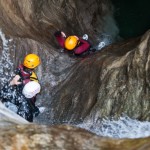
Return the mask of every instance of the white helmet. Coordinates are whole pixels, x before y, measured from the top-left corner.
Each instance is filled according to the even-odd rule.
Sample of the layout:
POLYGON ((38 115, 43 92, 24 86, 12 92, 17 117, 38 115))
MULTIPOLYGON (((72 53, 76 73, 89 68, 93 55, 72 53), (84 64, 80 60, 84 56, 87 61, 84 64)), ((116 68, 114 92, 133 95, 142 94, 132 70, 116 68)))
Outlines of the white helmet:
POLYGON ((31 81, 27 83, 24 87, 22 92, 25 97, 27 98, 31 98, 35 96, 36 94, 40 92, 41 88, 41 87, 39 83, 34 81, 31 81))

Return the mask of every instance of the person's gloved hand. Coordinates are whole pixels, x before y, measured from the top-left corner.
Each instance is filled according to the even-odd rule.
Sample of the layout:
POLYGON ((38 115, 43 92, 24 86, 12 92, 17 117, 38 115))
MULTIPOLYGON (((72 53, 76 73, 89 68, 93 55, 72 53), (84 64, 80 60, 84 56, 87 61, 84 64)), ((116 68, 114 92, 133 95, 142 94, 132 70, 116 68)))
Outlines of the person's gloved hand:
POLYGON ((66 34, 62 31, 61 32, 61 36, 65 38, 66 38, 66 34))
POLYGON ((20 78, 22 78, 18 75, 17 75, 10 81, 10 85, 18 85, 22 83, 22 82, 19 81, 20 78))

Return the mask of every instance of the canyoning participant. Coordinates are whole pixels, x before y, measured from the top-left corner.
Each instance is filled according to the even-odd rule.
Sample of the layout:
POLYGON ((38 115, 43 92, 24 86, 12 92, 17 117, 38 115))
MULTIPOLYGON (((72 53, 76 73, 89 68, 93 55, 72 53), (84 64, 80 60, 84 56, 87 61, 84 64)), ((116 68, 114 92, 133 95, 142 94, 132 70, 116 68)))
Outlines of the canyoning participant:
POLYGON ((38 80, 37 76, 34 71, 34 70, 38 65, 39 67, 40 61, 39 55, 38 57, 36 54, 28 54, 24 59, 24 60, 23 64, 20 64, 15 71, 15 74, 18 74, 21 78, 22 81, 24 85, 30 81, 31 79, 31 81, 35 81, 38 82, 38 80))
POLYGON ((24 118, 30 122, 34 121, 33 120, 33 116, 37 116, 39 114, 39 110, 38 107, 35 106, 36 98, 36 94, 40 92, 40 84, 38 83, 38 79, 36 74, 34 73, 34 69, 40 64, 40 60, 38 56, 35 54, 30 54, 25 57, 23 64, 19 65, 15 71, 16 75, 10 82, 10 83, 5 84, 0 93, 0 98, 1 98, 3 103, 6 103, 6 105, 9 109, 9 105, 7 105, 7 102, 11 102, 12 104, 16 105, 16 113, 24 118))
POLYGON ((84 38, 80 38, 74 35, 66 37, 65 33, 61 31, 56 31, 58 32, 54 32, 56 33, 54 34, 61 48, 63 48, 63 49, 76 55, 77 56, 79 56, 89 51, 91 47, 91 45, 89 41, 88 40, 88 35, 85 34, 84 38))

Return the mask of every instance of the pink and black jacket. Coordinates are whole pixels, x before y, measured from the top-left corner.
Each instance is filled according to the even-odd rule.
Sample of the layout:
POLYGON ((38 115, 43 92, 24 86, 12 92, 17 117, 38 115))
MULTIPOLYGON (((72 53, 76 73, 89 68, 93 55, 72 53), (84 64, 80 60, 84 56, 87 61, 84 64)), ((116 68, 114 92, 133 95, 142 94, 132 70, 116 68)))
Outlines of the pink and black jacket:
POLYGON ((30 76, 32 75, 32 71, 27 72, 27 71, 24 70, 24 67, 21 63, 17 68, 15 72, 16 72, 16 74, 20 75, 20 76, 22 80, 23 85, 27 84, 30 80, 30 76))

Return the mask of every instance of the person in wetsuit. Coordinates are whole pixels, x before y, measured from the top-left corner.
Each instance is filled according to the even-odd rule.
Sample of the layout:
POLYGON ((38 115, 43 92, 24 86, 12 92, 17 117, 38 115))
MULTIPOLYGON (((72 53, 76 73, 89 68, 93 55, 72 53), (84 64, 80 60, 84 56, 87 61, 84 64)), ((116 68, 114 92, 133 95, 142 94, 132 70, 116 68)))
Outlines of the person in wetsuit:
POLYGON ((32 97, 28 98, 24 96, 22 92, 25 85, 30 82, 32 81, 37 82, 39 82, 37 76, 34 72, 34 69, 40 64, 40 60, 38 56, 35 54, 28 54, 25 58, 23 64, 19 65, 15 71, 16 74, 14 78, 9 82, 4 85, 0 92, 0 96, 1 100, 3 103, 10 102, 16 106, 17 108, 17 109, 16 113, 26 119, 27 121, 32 122, 33 122, 33 117, 38 115, 40 113, 38 107, 35 106, 36 99, 36 95, 32 97))
POLYGON ((66 50, 71 53, 72 53, 77 56, 80 56, 86 52, 90 50, 91 45, 89 41, 87 40, 85 40, 74 35, 66 37, 66 34, 62 31, 57 31, 54 33, 54 37, 55 36, 57 41, 59 44, 59 46, 65 50, 66 50))

